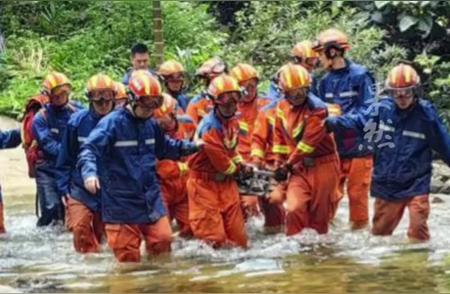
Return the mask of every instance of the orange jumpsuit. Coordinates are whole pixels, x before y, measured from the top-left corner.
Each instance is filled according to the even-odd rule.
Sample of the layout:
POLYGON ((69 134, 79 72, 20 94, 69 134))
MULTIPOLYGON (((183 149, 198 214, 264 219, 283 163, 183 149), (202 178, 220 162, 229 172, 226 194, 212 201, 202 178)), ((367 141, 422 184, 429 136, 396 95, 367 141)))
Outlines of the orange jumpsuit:
MULTIPOLYGON (((264 113, 263 109, 272 101, 268 99, 259 98, 249 103, 241 103, 238 105, 239 117, 239 126, 240 128, 238 150, 239 154, 243 156, 244 161, 249 162, 253 161, 252 158, 252 151, 253 137, 258 136, 257 142, 266 145, 269 138, 271 129, 265 116, 260 117, 259 113, 264 113), (263 129, 259 124, 263 123, 263 129), (256 129, 259 133, 255 134, 256 129)), ((257 213, 259 205, 265 217, 265 226, 266 231, 275 231, 280 230, 284 223, 284 210, 282 205, 269 203, 268 199, 264 198, 260 198, 250 195, 241 195, 243 207, 250 215, 257 213)))
POLYGON ((194 122, 195 125, 198 125, 203 118, 204 117, 210 112, 213 107, 211 100, 203 94, 201 94, 195 97, 190 101, 186 110, 186 114, 189 115, 194 122))
MULTIPOLYGON (((188 168, 187 163, 180 161, 176 161, 165 159, 157 162, 157 171, 161 184, 161 190, 164 204, 168 212, 169 217, 171 221, 175 218, 179 227, 180 235, 184 237, 193 235, 190 228, 188 216, 189 212, 188 205, 187 188, 188 168)), ((191 140, 194 136, 195 132, 195 127, 191 119, 188 116, 184 115, 178 117, 178 128, 172 132, 168 132, 168 134, 171 138, 191 140)))
POLYGON ((210 243, 216 247, 227 245, 236 245, 242 247, 247 247, 247 235, 245 229, 244 219, 240 205, 239 190, 233 175, 238 171, 238 164, 242 161, 242 157, 238 155, 237 148, 239 128, 237 119, 221 120, 213 110, 202 121, 197 131, 196 137, 204 141, 204 145, 201 151, 193 155, 189 160, 189 176, 187 184, 189 203, 189 219, 192 231, 195 237, 210 243))
POLYGON ((326 132, 323 122, 327 115, 326 105, 314 96, 309 96, 306 102, 301 106, 293 107, 287 100, 283 100, 278 103, 275 123, 273 151, 277 154, 277 166, 286 163, 292 165, 292 171, 287 183, 286 199, 287 203, 286 230, 286 235, 293 235, 299 233, 305 228, 311 228, 322 234, 327 233, 329 224, 338 204, 339 162, 335 143, 332 136, 326 132))

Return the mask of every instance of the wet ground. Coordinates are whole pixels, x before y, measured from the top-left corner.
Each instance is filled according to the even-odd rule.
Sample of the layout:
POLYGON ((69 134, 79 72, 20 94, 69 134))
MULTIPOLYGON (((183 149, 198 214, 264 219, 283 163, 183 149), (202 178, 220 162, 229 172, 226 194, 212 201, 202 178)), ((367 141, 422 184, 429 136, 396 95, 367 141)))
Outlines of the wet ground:
MULTIPOLYGON (((250 250, 215 250, 196 241, 175 240, 171 257, 162 258, 135 265, 118 265, 105 245, 103 253, 84 256, 75 253, 72 248, 71 235, 60 229, 39 229, 35 227, 34 184, 26 176, 26 165, 23 158, 23 152, 20 148, 0 152, 0 181, 3 187, 8 235, 0 237, 0 292, 14 291, 29 292, 241 292, 344 293, 348 292, 371 293, 401 292, 450 293, 450 239, 449 228, 450 220, 450 199, 444 195, 432 196, 442 198, 444 203, 432 203, 430 225, 432 240, 425 244, 410 244, 406 238, 407 214, 392 237, 372 237, 367 231, 351 232, 347 226, 348 210, 347 201, 343 202, 330 234, 321 237, 309 230, 296 237, 288 238, 282 235, 266 236, 262 233, 262 219, 252 219, 248 226, 251 243, 250 250)), ((0 128, 5 129, 11 126, 10 122, 0 121, 0 128)))

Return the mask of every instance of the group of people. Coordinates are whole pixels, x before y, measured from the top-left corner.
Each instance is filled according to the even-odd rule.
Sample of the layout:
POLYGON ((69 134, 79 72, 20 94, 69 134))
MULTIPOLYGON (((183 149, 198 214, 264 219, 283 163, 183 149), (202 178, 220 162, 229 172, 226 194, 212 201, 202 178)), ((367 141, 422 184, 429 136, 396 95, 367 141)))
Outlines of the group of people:
MULTIPOLYGON (((371 232, 375 235, 391 235, 408 207, 410 218, 408 237, 416 242, 430 239, 428 225, 432 151, 436 151, 450 166, 450 134, 432 104, 424 99, 419 74, 408 64, 399 64, 390 71, 385 83, 384 96, 379 98, 374 88, 375 81, 368 69, 349 60, 346 55, 350 47, 348 36, 336 29, 328 29, 319 34, 316 42, 304 41, 295 45, 291 53, 292 59, 274 74, 268 95, 258 93, 259 74, 251 64, 240 63, 230 69, 220 58, 213 58, 203 63, 196 73, 204 84, 204 91, 190 100, 184 91, 185 68, 175 60, 167 60, 155 71, 148 69, 149 55, 146 45, 138 44, 131 49, 132 66, 120 84, 104 74, 95 74, 86 83, 86 95, 89 100, 88 110, 70 100, 71 82, 63 73, 53 72, 44 79, 42 94, 29 100, 38 105, 24 120, 22 130, 0 132, 0 146, 5 149, 24 144, 31 175, 35 177, 40 211, 38 226, 44 226, 64 221, 73 235, 75 251, 82 253, 97 252, 103 236, 119 262, 137 262, 141 259, 140 246, 143 240, 150 256, 169 252, 175 224, 181 237, 201 239, 214 247, 249 247, 245 225, 248 218, 262 214, 266 233, 298 234, 306 227, 326 235, 343 195, 349 196, 351 229, 356 230, 369 226, 368 194, 376 198, 371 232), (258 170, 272 171, 271 190, 264 198, 239 191, 239 180, 253 177, 258 170), (320 66, 327 73, 319 79, 314 71, 320 66)), ((3 217, 0 213, 0 230, 4 232, 3 217)))

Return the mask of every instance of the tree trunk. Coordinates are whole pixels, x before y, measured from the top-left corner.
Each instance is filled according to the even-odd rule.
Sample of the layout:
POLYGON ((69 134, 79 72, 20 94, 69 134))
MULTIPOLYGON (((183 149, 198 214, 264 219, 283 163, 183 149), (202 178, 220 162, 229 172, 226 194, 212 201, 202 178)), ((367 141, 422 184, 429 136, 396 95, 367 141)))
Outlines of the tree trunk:
POLYGON ((161 5, 161 1, 159 0, 154 0, 152 1, 153 7, 153 29, 154 37, 155 51, 154 58, 156 66, 158 66, 163 62, 164 58, 164 48, 163 29, 162 16, 161 5))

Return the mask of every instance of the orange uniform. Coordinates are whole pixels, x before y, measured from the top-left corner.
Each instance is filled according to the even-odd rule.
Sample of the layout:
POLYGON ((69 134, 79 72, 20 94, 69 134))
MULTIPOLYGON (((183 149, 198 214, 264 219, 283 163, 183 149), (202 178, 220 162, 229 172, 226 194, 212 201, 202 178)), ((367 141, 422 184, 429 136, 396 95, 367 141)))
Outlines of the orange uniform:
MULTIPOLYGON (((252 162, 252 153, 255 153, 252 148, 255 136, 260 150, 265 150, 268 145, 268 139, 272 138, 270 123, 267 116, 258 114, 265 113, 261 110, 271 102, 269 99, 263 99, 259 98, 250 103, 241 103, 237 106, 240 113, 239 118, 239 126, 240 128, 238 148, 239 154, 243 156, 245 162, 252 162), (258 134, 254 134, 257 129, 258 134)), ((285 214, 282 205, 278 204, 270 204, 267 199, 249 195, 242 195, 242 200, 243 208, 250 212, 248 214, 255 214, 258 210, 258 204, 265 217, 265 226, 266 231, 278 231, 284 224, 285 214)), ((259 155, 255 158, 260 158, 264 161, 264 152, 255 152, 259 155)))
MULTIPOLYGON (((180 236, 188 236, 192 235, 189 224, 188 215, 189 211, 188 206, 187 188, 188 168, 187 163, 180 161, 176 161, 165 159, 157 162, 157 172, 161 182, 161 190, 165 207, 166 207, 170 220, 176 219, 178 225, 180 230, 180 236)), ((194 136, 195 131, 195 127, 191 119, 187 115, 183 115, 177 117, 178 124, 177 128, 171 132, 166 132, 171 138, 191 140, 194 136)))
POLYGON ((286 193, 287 203, 286 231, 287 235, 293 235, 299 233, 305 228, 314 228, 319 234, 327 233, 330 220, 334 213, 338 200, 339 162, 334 141, 331 135, 327 133, 323 125, 323 121, 327 116, 326 105, 313 95, 309 96, 303 105, 294 107, 286 100, 280 101, 277 106, 277 114, 275 123, 273 152, 277 154, 277 160, 278 164, 286 163, 292 166, 292 173, 288 180, 286 193))
POLYGON ((188 114, 196 125, 198 125, 203 118, 210 112, 213 107, 211 100, 205 95, 204 94, 200 94, 192 99, 189 103, 186 112, 187 116, 188 114))
POLYGON ((261 109, 257 116, 255 124, 255 128, 253 132, 251 148, 251 153, 252 161, 256 164, 267 164, 272 167, 275 160, 275 156, 273 152, 273 129, 275 124, 276 108, 276 103, 272 103, 268 105, 261 109))
POLYGON ((195 237, 211 243, 215 246, 236 245, 243 247, 247 247, 247 238, 242 211, 240 207, 239 190, 233 175, 238 171, 238 163, 242 162, 242 158, 237 152, 239 129, 238 121, 234 118, 223 121, 214 110, 204 118, 197 131, 197 137, 204 141, 203 149, 189 158, 189 177, 187 185, 189 202, 189 217, 191 228, 195 237))

